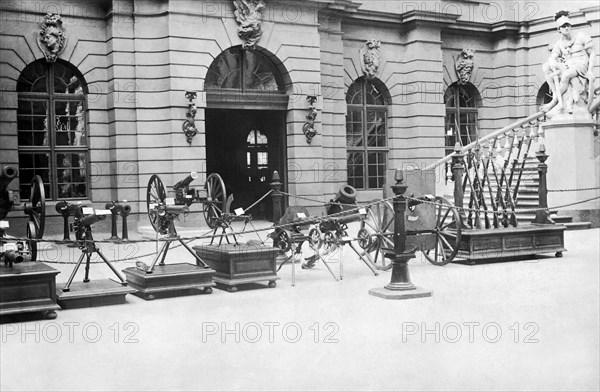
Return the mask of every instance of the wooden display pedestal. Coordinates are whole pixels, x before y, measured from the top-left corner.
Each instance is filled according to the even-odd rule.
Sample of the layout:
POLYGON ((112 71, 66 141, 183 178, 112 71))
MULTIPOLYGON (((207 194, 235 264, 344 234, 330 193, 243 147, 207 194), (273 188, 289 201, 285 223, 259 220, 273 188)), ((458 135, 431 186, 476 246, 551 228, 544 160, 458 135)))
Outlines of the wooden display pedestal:
POLYGON ((214 270, 187 263, 156 265, 152 273, 148 273, 144 270, 135 267, 131 267, 123 270, 129 285, 138 291, 134 294, 144 299, 149 300, 155 299, 157 294, 168 296, 182 295, 191 290, 201 290, 206 294, 212 293, 212 288, 216 284, 213 282, 214 270))
POLYGON ((564 250, 564 233, 566 226, 557 224, 537 225, 533 224, 514 228, 475 230, 463 230, 457 258, 466 260, 457 261, 474 264, 478 261, 488 262, 513 257, 530 256, 545 253, 555 253, 557 257, 561 257, 564 250))
POLYGON ((16 314, 36 312, 44 312, 46 318, 52 319, 56 318, 56 310, 61 308, 56 302, 56 288, 55 277, 60 272, 52 268, 41 262, 22 262, 24 263, 14 264, 12 268, 4 265, 0 265, 0 316, 14 315, 16 314))
POLYGON ((280 279, 276 273, 276 257, 279 252, 278 248, 262 246, 255 246, 226 244, 221 246, 207 245, 201 245, 193 247, 200 258, 213 268, 216 272, 214 280, 219 286, 224 286, 228 291, 233 292, 237 291, 239 285, 258 282, 268 282, 268 287, 276 287, 276 280, 280 279))
POLYGON ((126 295, 135 292, 135 289, 125 286, 120 283, 110 279, 105 279, 86 282, 75 282, 70 285, 70 290, 65 292, 60 285, 56 290, 58 303, 62 309, 71 309, 92 307, 121 304, 126 302, 126 295))

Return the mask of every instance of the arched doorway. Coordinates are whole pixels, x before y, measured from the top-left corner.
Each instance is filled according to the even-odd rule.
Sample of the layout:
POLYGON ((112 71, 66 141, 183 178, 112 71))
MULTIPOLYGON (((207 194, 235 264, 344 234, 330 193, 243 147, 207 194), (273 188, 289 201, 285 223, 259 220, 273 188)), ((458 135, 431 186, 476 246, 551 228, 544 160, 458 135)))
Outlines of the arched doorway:
MULTIPOLYGON (((285 185, 286 173, 286 113, 288 101, 285 87, 290 85, 287 72, 276 58, 264 49, 258 47, 254 50, 243 50, 240 45, 223 51, 213 62, 209 68, 205 82, 205 89, 207 93, 207 107, 205 117, 207 174, 218 173, 223 177, 228 193, 234 195, 233 208, 248 208, 270 190, 269 184, 274 169, 279 172, 285 185)), ((270 219, 272 215, 271 197, 268 197, 247 212, 260 219, 270 219)))

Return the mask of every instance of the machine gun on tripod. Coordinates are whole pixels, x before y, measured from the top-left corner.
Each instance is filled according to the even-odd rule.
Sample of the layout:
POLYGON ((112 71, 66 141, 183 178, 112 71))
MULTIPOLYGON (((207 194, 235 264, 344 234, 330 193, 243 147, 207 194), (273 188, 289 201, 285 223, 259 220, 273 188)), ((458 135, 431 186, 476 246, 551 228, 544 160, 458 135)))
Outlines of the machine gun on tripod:
POLYGON ((100 250, 97 246, 93 238, 92 231, 92 225, 98 222, 105 220, 110 211, 104 210, 95 210, 91 207, 79 206, 76 214, 74 223, 71 226, 71 231, 75 233, 75 237, 79 248, 82 252, 67 282, 62 290, 64 292, 69 292, 74 278, 84 259, 86 260, 84 283, 90 282, 89 273, 92 254, 96 253, 118 278, 123 286, 127 285, 126 281, 100 250))

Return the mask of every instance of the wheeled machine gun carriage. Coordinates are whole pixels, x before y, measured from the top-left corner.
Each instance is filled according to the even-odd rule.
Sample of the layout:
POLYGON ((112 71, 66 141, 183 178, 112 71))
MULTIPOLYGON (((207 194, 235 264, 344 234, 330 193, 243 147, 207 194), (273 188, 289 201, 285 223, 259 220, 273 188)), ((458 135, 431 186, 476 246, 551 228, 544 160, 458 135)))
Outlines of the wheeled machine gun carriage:
MULTIPOLYGON (((5 262, 10 265, 15 262, 21 262, 29 259, 35 261, 37 258, 37 241, 43 238, 45 226, 45 194, 44 185, 41 177, 36 175, 31 181, 30 202, 25 204, 23 212, 29 216, 26 228, 27 241, 16 241, 16 250, 12 253, 8 252, 5 258, 5 262)), ((13 204, 8 191, 8 186, 18 175, 18 171, 16 167, 8 165, 3 167, 0 173, 0 222, 4 219, 12 209, 13 204)), ((4 235, 9 224, 4 220, 0 228, 0 246, 12 237, 4 235)))
MULTIPOLYGON (((190 206, 195 202, 202 203, 202 209, 205 221, 209 228, 213 229, 213 238, 220 236, 220 245, 224 236, 229 241, 225 231, 231 228, 231 222, 241 221, 246 224, 252 220, 252 216, 247 214, 243 211, 238 210, 234 213, 230 212, 230 208, 233 201, 233 195, 228 195, 223 180, 219 174, 215 173, 208 175, 202 192, 188 187, 198 176, 198 172, 191 172, 188 176, 174 185, 173 189, 175 196, 169 206, 166 189, 160 177, 156 174, 152 175, 147 185, 147 206, 150 223, 159 234, 166 234, 169 229, 168 221, 160 217, 170 213, 176 220, 181 213, 185 216, 189 213, 189 209, 178 209, 172 207, 183 206, 190 206), (220 228, 222 233, 216 233, 220 228)), ((233 235, 236 244, 238 239, 233 235)))

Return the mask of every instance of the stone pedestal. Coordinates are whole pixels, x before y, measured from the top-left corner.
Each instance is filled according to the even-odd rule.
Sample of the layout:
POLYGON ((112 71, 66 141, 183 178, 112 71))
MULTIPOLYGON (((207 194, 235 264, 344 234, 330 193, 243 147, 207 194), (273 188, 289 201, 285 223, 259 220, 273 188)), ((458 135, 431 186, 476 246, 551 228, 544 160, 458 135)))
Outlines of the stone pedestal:
MULTIPOLYGON (((549 190, 595 188, 599 187, 600 180, 600 138, 593 135, 593 124, 590 120, 574 118, 568 119, 563 117, 559 118, 555 117, 543 125, 545 133, 545 141, 546 151, 549 156, 547 163, 548 167, 547 181, 549 190)), ((559 215, 571 215, 575 221, 584 221, 591 222, 593 227, 600 227, 600 198, 596 200, 559 209, 559 215)), ((548 192, 548 205, 550 209, 567 204, 589 199, 600 195, 600 191, 596 189, 586 191, 548 192)))

